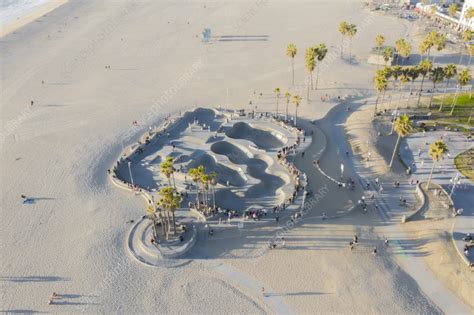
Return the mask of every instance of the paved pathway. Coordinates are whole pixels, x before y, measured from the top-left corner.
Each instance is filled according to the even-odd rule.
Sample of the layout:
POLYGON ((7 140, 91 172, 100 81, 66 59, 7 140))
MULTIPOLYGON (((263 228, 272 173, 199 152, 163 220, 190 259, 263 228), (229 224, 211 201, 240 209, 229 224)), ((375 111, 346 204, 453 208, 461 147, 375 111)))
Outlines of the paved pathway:
POLYGON ((462 258, 467 263, 474 262, 474 250, 470 250, 469 257, 464 257, 463 250, 465 243, 461 238, 467 233, 474 234, 474 184, 462 176, 455 167, 454 162, 454 158, 460 153, 465 151, 470 148, 474 147, 474 143, 461 133, 454 132, 436 131, 437 132, 418 133, 404 139, 400 148, 401 157, 407 165, 411 166, 414 172, 414 176, 418 178, 422 181, 427 181, 433 164, 432 160, 428 155, 429 144, 442 138, 449 148, 449 154, 436 165, 433 174, 432 181, 440 185, 446 190, 448 194, 452 194, 452 198, 456 209, 464 209, 462 215, 457 216, 453 228, 453 238, 458 252, 462 258), (453 187, 453 178, 457 177, 462 179, 453 187))
MULTIPOLYGON (((471 314, 470 308, 441 283, 429 269, 421 255, 417 255, 410 240, 410 236, 398 228, 397 224, 389 224, 399 220, 399 215, 406 210, 400 206, 398 195, 402 194, 408 196, 413 194, 414 186, 405 183, 398 188, 390 184, 396 178, 404 178, 394 174, 389 174, 383 178, 372 171, 367 163, 355 157, 346 163, 348 168, 352 168, 358 175, 358 180, 364 187, 368 181, 370 184, 369 190, 376 186, 375 177, 380 177, 380 182, 389 181, 382 192, 374 191, 370 193, 375 193, 378 210, 383 222, 387 225, 385 229, 387 235, 400 235, 406 241, 394 241, 392 247, 394 251, 400 253, 397 257, 399 263, 407 273, 415 279, 422 290, 433 301, 447 314, 471 314)), ((341 151, 345 151, 348 147, 344 130, 344 123, 350 113, 345 111, 345 106, 339 106, 329 113, 332 117, 331 121, 336 127, 327 131, 332 135, 331 140, 339 147, 341 151)), ((361 103, 352 103, 351 108, 363 106, 361 103)), ((371 101, 370 101, 368 106, 373 106, 371 101)))

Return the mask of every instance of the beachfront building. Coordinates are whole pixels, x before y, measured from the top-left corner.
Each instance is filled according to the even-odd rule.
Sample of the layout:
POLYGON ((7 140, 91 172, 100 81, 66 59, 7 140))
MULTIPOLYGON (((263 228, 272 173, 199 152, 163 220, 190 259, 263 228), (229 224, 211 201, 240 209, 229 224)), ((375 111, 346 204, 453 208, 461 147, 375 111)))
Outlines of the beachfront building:
POLYGON ((440 5, 439 1, 433 0, 425 4, 419 1, 416 5, 416 10, 417 12, 428 16, 435 17, 447 23, 454 29, 458 31, 462 31, 469 28, 469 29, 474 30, 474 18, 465 18, 469 8, 474 8, 474 0, 465 0, 464 2, 456 1, 450 1, 446 0, 443 5, 444 7, 440 5), (458 3, 458 10, 454 16, 450 16, 446 7, 448 5, 452 3, 458 3), (433 14, 433 5, 437 9, 433 14))

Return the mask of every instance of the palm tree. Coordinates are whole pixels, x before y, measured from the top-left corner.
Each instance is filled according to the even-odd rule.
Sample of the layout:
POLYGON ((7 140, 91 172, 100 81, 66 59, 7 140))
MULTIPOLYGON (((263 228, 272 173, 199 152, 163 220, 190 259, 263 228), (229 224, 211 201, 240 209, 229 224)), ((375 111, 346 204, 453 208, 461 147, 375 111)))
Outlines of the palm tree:
MULTIPOLYGON (((150 218, 152 222, 153 228, 153 233, 154 239, 158 239, 158 234, 157 230, 158 222, 158 218, 156 213, 156 209, 154 205, 151 205, 147 207, 147 210, 148 218, 150 218)), ((164 225, 163 226, 164 228, 164 225)))
MULTIPOLYGON (((180 206, 182 200, 180 195, 176 193, 175 189, 171 187, 162 187, 159 192, 160 199, 159 199, 158 203, 168 214, 168 221, 170 212, 171 213, 173 228, 173 232, 176 236, 176 224, 175 213, 176 209, 180 206)), ((167 225, 170 227, 170 224, 167 225)), ((168 233, 167 236, 168 239, 168 233)), ((169 229, 168 232, 169 234, 169 229)))
POLYGON ((393 52, 392 48, 388 47, 385 47, 382 54, 384 60, 386 65, 393 56, 393 52))
POLYGON ((326 46, 324 43, 321 43, 320 45, 315 48, 316 57, 318 61, 317 66, 317 71, 316 80, 315 89, 317 89, 319 76, 319 66, 320 64, 324 59, 325 58, 328 51, 327 47, 326 46))
POLYGON ((408 73, 407 73, 410 78, 411 81, 410 88, 409 96, 407 100, 407 107, 409 107, 409 103, 412 93, 415 80, 419 77, 420 73, 419 69, 417 66, 413 66, 408 69, 408 73))
POLYGON ((432 175, 435 165, 444 155, 445 154, 449 152, 447 145, 446 145, 443 141, 439 140, 429 145, 429 154, 433 161, 433 164, 430 173, 428 181, 426 185, 426 190, 428 190, 432 177, 432 175))
MULTIPOLYGON (((450 79, 454 77, 457 73, 457 69, 456 65, 452 64, 448 64, 444 69, 444 75, 445 79, 447 79, 445 90, 445 94, 447 91, 447 87, 448 89, 450 79)), ((441 102, 440 106, 439 111, 442 111, 444 100, 444 94, 442 98, 441 97, 441 102)))
POLYGON ((201 178, 204 173, 204 167, 201 165, 196 168, 191 168, 188 172, 196 186, 196 208, 198 209, 200 208, 199 189, 199 184, 201 180, 201 178))
POLYGON ((394 129, 398 135, 397 139, 391 159, 389 166, 391 168, 399 145, 400 139, 410 133, 412 129, 412 123, 407 115, 403 115, 395 119, 394 125, 394 129))
POLYGON ((409 57, 409 56, 411 52, 411 45, 404 39, 400 39, 395 42, 395 48, 397 52, 397 55, 399 55, 403 58, 402 61, 402 66, 405 59, 405 58, 409 57))
POLYGON ((373 116, 375 119, 377 112, 377 108, 380 95, 380 93, 386 89, 387 85, 387 79, 384 70, 377 70, 374 79, 374 86, 377 92, 377 96, 374 110, 374 114, 373 116))
MULTIPOLYGON (((438 52, 439 52, 445 48, 446 46, 447 39, 445 35, 443 34, 437 34, 437 36, 435 39, 434 45, 437 51, 438 52)), ((433 56, 433 63, 435 63, 435 57, 437 56, 433 56)))
POLYGON ((431 106, 434 94, 436 88, 436 84, 442 82, 444 79, 444 69, 441 67, 436 67, 431 70, 429 75, 431 80, 433 84, 433 88, 431 94, 430 101, 428 107, 429 109, 431 106))
POLYGON ((291 94, 287 91, 286 91, 284 96, 286 100, 286 106, 285 117, 285 121, 288 121, 288 109, 291 96, 291 94))
POLYGON ((382 35, 381 34, 377 34, 375 38, 375 47, 379 49, 382 47, 385 41, 385 37, 382 35))
POLYGON ((392 91, 395 90, 399 77, 402 73, 402 69, 400 66, 396 65, 397 66, 392 67, 390 73, 390 77, 393 78, 393 89, 394 90, 390 91, 389 105, 388 104, 389 108, 391 106, 392 94, 393 94, 392 91))
POLYGON ((309 95, 310 83, 312 86, 312 74, 315 68, 315 52, 313 48, 310 47, 306 49, 305 58, 305 65, 308 72, 308 76, 307 93, 307 99, 309 102, 309 95))
POLYGON ((432 62, 426 59, 421 61, 418 68, 421 75, 422 75, 422 79, 417 105, 417 107, 420 103, 422 90, 423 90, 423 86, 426 75, 431 71, 433 64, 432 66, 432 62))
POLYGON ((209 175, 210 179, 210 183, 212 188, 213 200, 213 207, 215 210, 216 206, 215 191, 215 188, 218 182, 217 179, 217 173, 215 172, 211 172, 209 175))
POLYGON ((402 89, 404 85, 410 81, 409 74, 408 76, 409 69, 407 68, 402 68, 401 71, 399 78, 400 85, 399 88, 399 93, 400 95, 398 104, 401 108, 401 103, 403 92, 402 94, 402 89))
MULTIPOLYGON (((375 46, 377 50, 377 52, 379 52, 385 41, 385 37, 383 35, 379 34, 377 34, 375 38, 375 46)), ((379 64, 378 63, 377 66, 377 70, 379 66, 379 64)), ((377 60, 380 60, 380 56, 379 54, 379 59, 377 60)))
POLYGON ((294 125, 296 128, 297 124, 298 108, 300 104, 302 99, 301 96, 297 95, 293 95, 292 101, 295 106, 295 116, 294 125))
POLYGON ((344 22, 341 22, 338 29, 341 35, 341 59, 343 56, 343 44, 344 38, 347 34, 348 29, 349 25, 346 21, 342 21, 344 22))
POLYGON ((297 53, 297 48, 293 43, 289 43, 287 47, 286 54, 287 56, 291 58, 292 62, 292 85, 294 85, 294 59, 297 53))
POLYGON ((357 26, 353 24, 350 24, 347 31, 347 34, 350 40, 349 51, 349 60, 351 60, 351 56, 352 40, 355 35, 356 35, 357 31, 357 26))
POLYGON ((472 77, 468 69, 463 69, 458 75, 458 86, 456 90, 455 96, 453 99, 450 115, 453 115, 454 111, 457 101, 459 89, 468 84, 472 77))
POLYGON ((169 186, 171 186, 171 177, 174 173, 173 162, 173 158, 171 157, 167 157, 160 165, 160 172, 164 175, 165 175, 168 181, 169 186))
POLYGON ((472 40, 472 39, 474 35, 473 31, 469 30, 471 29, 467 29, 463 31, 462 35, 462 39, 460 45, 460 58, 458 64, 461 65, 462 63, 463 56, 463 52, 465 44, 472 40))
POLYGON ((200 179, 203 190, 203 197, 205 209, 207 210, 209 205, 208 200, 209 202, 209 197, 210 181, 211 180, 209 175, 205 173, 203 173, 200 179))
POLYGON ((454 18, 457 12, 457 4, 455 3, 451 3, 448 8, 448 14, 449 16, 454 18))
POLYGON ((278 87, 277 86, 274 90, 274 92, 276 96, 276 117, 278 117, 278 108, 279 102, 280 92, 280 88, 278 87))
POLYGON ((428 59, 430 55, 431 49, 436 43, 439 36, 439 35, 436 31, 432 31, 426 35, 424 39, 420 42, 419 47, 420 51, 422 54, 426 54, 426 59, 428 59))

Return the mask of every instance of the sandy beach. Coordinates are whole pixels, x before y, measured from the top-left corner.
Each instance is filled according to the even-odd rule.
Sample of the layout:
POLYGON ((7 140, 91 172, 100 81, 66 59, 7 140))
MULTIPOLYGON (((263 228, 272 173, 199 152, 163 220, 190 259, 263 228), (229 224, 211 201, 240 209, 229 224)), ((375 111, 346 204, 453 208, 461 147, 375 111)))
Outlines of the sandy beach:
POLYGON ((54 10, 67 2, 69 0, 55 0, 51 1, 40 2, 38 5, 33 5, 25 11, 13 12, 7 16, 5 16, 5 20, 1 22, 0 31, 0 37, 3 37, 28 24, 33 22, 39 18, 46 16, 50 12, 54 10))
MULTIPOLYGON (((24 313, 37 312, 70 313, 193 313, 396 314, 440 314, 444 311, 399 263, 397 253, 383 249, 384 224, 376 212, 353 211, 337 219, 322 221, 322 212, 336 216, 355 205, 363 192, 341 189, 315 169, 312 161, 318 158, 329 175, 337 177, 342 156, 334 126, 340 126, 337 97, 351 96, 354 101, 373 96, 372 79, 375 66, 367 64, 368 52, 377 33, 385 33, 388 42, 418 32, 417 26, 407 21, 370 12, 360 0, 318 1, 146 1, 142 0, 66 1, 50 1, 22 19, 2 28, 0 45, 1 85, 0 145, 1 149, 0 291, 0 311, 24 313), (275 107, 274 87, 305 95, 307 75, 304 65, 304 49, 324 42, 329 50, 325 63, 321 65, 318 89, 311 91, 311 102, 303 101, 297 110, 302 127, 315 133, 305 158, 295 157, 295 165, 308 174, 313 192, 328 184, 328 192, 287 235, 286 248, 262 251, 278 229, 276 224, 261 226, 246 225, 244 230, 217 228, 213 239, 201 233, 195 247, 188 254, 165 267, 145 267, 130 256, 125 245, 130 226, 127 221, 140 219, 147 212, 142 198, 113 186, 106 172, 117 160, 124 148, 136 142, 149 128, 160 125, 168 115, 199 107, 273 111, 275 107), (338 25, 344 19, 360 26, 352 44, 352 61, 340 58, 338 25), (291 86, 291 60, 284 53, 289 41, 299 47, 295 63, 295 86, 291 86), (347 245, 356 233, 362 244, 352 253, 347 245), (60 295, 55 305, 47 305, 47 298, 54 291, 60 295), (211 29, 210 41, 203 44, 201 34, 206 27, 211 29), (21 204, 21 194, 35 198, 34 204, 21 204), (380 248, 378 256, 371 255, 374 245, 380 248), (323 138, 325 153, 320 154, 323 138), (262 286, 268 295, 262 297, 262 286)), ((344 176, 356 176, 349 165, 344 176)), ((348 56, 348 42, 343 50, 348 56)), ((296 109, 290 103, 290 114, 296 109)))

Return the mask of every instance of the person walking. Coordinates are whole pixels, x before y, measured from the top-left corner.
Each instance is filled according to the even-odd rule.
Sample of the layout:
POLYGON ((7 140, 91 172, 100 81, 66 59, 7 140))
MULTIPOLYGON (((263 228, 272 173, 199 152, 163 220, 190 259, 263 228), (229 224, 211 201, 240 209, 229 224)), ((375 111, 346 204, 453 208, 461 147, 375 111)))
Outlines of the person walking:
POLYGON ((375 257, 377 253, 377 247, 374 247, 373 251, 372 252, 372 253, 375 257))

